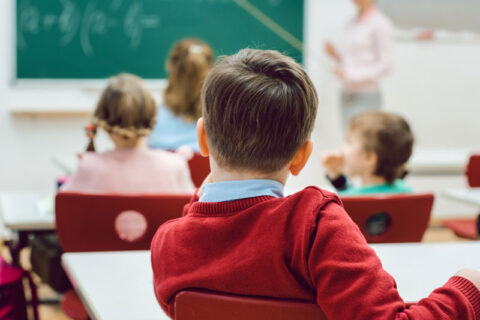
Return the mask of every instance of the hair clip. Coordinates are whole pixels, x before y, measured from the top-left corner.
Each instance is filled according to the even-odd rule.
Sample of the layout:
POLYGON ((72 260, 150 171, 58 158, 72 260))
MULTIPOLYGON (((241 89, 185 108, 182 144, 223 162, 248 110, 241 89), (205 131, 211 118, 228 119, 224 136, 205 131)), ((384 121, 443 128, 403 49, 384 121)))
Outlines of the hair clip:
POLYGON ((199 54, 203 52, 203 50, 202 46, 198 45, 191 45, 188 50, 189 52, 189 54, 199 54))
POLYGON ((91 133, 96 134, 97 128, 98 127, 94 124, 90 124, 86 126, 85 129, 88 132, 93 132, 91 133))

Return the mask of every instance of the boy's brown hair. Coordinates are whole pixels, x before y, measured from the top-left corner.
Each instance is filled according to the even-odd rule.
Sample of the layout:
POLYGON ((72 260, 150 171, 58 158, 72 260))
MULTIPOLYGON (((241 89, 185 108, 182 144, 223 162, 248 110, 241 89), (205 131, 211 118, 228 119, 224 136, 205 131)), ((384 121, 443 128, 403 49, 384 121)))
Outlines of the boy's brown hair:
POLYGON ((155 102, 150 93, 143 83, 141 78, 130 74, 119 74, 109 80, 107 87, 103 92, 94 113, 95 124, 101 127, 109 133, 113 133, 121 136, 126 139, 140 137, 149 135, 155 123, 155 118, 157 110, 155 102))
POLYGON ((377 111, 373 112, 367 112, 357 115, 350 121, 349 132, 359 132, 365 150, 373 152, 377 155, 377 166, 374 174, 384 177, 387 183, 391 184, 397 179, 403 176, 405 169, 405 165, 411 156, 414 142, 414 136, 407 121, 397 114, 386 112, 377 111))
POLYGON ((182 40, 175 44, 171 51, 167 62, 168 84, 164 94, 164 99, 166 107, 173 112, 175 116, 182 116, 189 120, 196 120, 201 116, 202 112, 200 94, 203 83, 214 62, 214 57, 212 49, 204 42, 198 39, 192 38, 188 38, 182 40))
POLYGON ((302 67, 292 59, 283 55, 276 51, 268 51, 249 49, 244 49, 234 55, 222 57, 207 77, 202 92, 202 99, 204 107, 203 114, 210 150, 219 165, 232 169, 243 169, 266 173, 271 173, 282 169, 295 155, 298 150, 307 140, 312 132, 317 111, 318 99, 314 85, 302 67))

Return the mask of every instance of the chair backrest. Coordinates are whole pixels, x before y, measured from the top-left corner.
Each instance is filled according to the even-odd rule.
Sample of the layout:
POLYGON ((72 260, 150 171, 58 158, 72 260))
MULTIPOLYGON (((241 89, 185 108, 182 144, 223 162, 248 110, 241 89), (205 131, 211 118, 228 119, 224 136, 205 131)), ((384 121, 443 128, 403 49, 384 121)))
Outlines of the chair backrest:
POLYGON ((369 243, 420 242, 428 226, 429 221, 434 199, 433 194, 417 194, 415 195, 380 195, 360 197, 343 197, 342 200, 345 209, 352 219, 359 227, 362 232, 369 243))
POLYGON ((206 177, 207 177, 210 172, 210 168, 209 159, 208 157, 204 157, 198 153, 195 153, 192 159, 190 159, 188 163, 190 170, 192 180, 196 188, 200 187, 206 177))
POLYGON ((218 320, 222 319, 235 320, 263 320, 267 319, 284 320, 328 320, 315 302, 310 302, 291 300, 282 300, 262 298, 246 296, 240 296, 217 293, 190 290, 186 290, 178 293, 175 298, 175 320, 218 320))
POLYGON ((470 156, 465 172, 469 186, 472 187, 480 187, 480 154, 476 154, 470 156))
POLYGON ((56 228, 60 243, 64 251, 71 252, 131 250, 147 250, 155 233, 159 226, 168 220, 182 216, 183 208, 190 200, 191 195, 97 195, 61 192, 57 194, 55 204, 56 228))

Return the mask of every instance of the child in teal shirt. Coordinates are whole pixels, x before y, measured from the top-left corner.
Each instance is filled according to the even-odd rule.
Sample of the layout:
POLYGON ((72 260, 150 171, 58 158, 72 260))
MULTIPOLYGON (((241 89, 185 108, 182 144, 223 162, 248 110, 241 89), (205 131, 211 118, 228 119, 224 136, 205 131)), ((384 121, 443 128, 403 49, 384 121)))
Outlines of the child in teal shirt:
POLYGON ((342 196, 394 193, 411 193, 412 189, 402 179, 405 174, 405 166, 412 153, 414 138, 409 125, 401 116, 392 113, 376 111, 363 113, 353 118, 350 122, 343 147, 341 152, 325 153, 322 157, 322 163, 326 171, 328 179, 342 196), (361 181, 361 186, 353 186, 347 178, 359 177, 361 181))

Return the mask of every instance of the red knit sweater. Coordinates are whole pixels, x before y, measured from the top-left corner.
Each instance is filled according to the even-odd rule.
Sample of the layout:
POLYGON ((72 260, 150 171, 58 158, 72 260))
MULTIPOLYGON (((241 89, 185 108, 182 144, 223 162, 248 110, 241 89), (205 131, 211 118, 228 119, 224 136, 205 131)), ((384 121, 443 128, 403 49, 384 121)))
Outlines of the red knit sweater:
POLYGON ((186 206, 184 217, 166 223, 160 227, 153 240, 151 249, 155 294, 162 307, 170 316, 174 317, 174 298, 178 291, 188 288, 199 288, 226 293, 316 301, 329 319, 354 320, 391 319, 452 320, 480 319, 480 291, 469 281, 460 277, 453 277, 442 287, 434 291, 430 296, 407 309, 398 293, 394 279, 384 270, 376 254, 367 244, 362 234, 346 213, 336 195, 310 186, 304 190, 286 198, 261 197, 218 203, 200 203, 196 197, 186 206))

